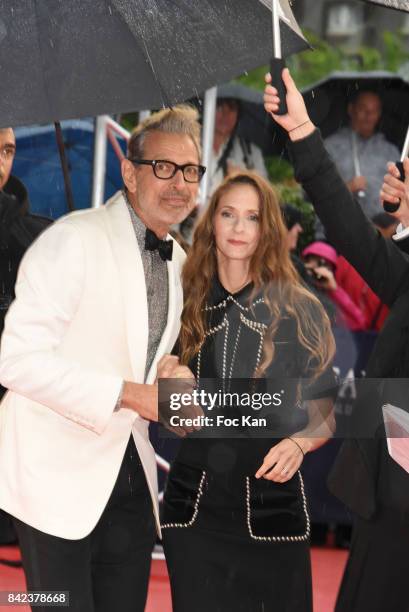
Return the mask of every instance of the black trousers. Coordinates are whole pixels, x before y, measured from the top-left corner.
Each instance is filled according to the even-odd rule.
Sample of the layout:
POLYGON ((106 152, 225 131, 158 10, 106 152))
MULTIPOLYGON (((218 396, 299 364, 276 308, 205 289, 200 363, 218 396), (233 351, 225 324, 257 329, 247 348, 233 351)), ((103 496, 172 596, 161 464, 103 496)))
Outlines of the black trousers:
POLYGON ((360 612, 364 611, 381 612, 388 610, 395 612, 409 612, 409 587, 408 582, 409 566, 408 553, 409 531, 409 515, 407 511, 394 508, 387 508, 380 506, 376 514, 370 521, 358 517, 355 522, 350 553, 343 577, 334 612, 360 612))
POLYGON ((27 582, 27 590, 69 591, 70 604, 68 608, 49 606, 32 608, 37 612, 49 612, 53 610, 68 610, 72 612, 143 612, 145 608, 151 561, 151 554, 155 539, 155 526, 151 499, 137 450, 131 435, 116 483, 106 507, 97 525, 87 537, 79 540, 70 540, 46 534, 14 518, 27 582))

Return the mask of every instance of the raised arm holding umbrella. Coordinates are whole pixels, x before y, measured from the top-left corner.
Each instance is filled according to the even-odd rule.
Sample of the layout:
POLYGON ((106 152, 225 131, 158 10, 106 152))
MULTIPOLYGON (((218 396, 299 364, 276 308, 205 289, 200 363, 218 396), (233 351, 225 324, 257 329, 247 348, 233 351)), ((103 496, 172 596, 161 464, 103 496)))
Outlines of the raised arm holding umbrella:
MULTIPOLYGON (((331 240, 339 252, 346 257, 384 302, 391 307, 391 312, 378 338, 367 366, 367 383, 375 390, 369 398, 358 394, 357 404, 351 419, 351 438, 344 442, 330 478, 331 489, 357 516, 351 551, 336 608, 337 612, 386 611, 407 612, 408 593, 407 574, 407 543, 409 539, 409 476, 388 454, 381 408, 384 403, 391 403, 407 410, 409 366, 409 337, 407 323, 409 312, 409 263, 405 254, 390 240, 386 240, 378 233, 353 200, 324 147, 319 133, 310 119, 303 100, 288 72, 283 72, 286 86, 288 114, 283 116, 274 114, 278 107, 277 91, 268 85, 265 91, 265 108, 289 134, 289 147, 298 180, 303 184, 331 240)), ((387 191, 389 197, 407 197, 407 179, 404 192, 387 191)), ((392 189, 401 186, 397 180, 392 189)))

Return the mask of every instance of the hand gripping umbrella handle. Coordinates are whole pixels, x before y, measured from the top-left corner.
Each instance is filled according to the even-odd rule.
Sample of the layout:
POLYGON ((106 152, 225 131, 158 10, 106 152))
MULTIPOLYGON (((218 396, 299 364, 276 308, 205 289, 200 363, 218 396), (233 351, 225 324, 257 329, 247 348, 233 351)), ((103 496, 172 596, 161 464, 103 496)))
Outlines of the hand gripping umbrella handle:
MULTIPOLYGON (((394 213, 399 209, 400 205, 400 201, 396 204, 384 201, 383 203, 383 207, 386 213, 394 213)), ((396 164, 397 168, 400 173, 400 175, 399 180, 404 181, 405 179, 405 174, 404 170, 403 163, 402 161, 397 161, 396 164)))
POLYGON ((279 115, 283 115, 287 114, 286 93, 287 93, 286 88, 282 79, 282 72, 285 67, 285 61, 281 58, 272 58, 270 64, 270 71, 272 79, 271 84, 277 89, 280 102, 278 110, 275 114, 279 115))

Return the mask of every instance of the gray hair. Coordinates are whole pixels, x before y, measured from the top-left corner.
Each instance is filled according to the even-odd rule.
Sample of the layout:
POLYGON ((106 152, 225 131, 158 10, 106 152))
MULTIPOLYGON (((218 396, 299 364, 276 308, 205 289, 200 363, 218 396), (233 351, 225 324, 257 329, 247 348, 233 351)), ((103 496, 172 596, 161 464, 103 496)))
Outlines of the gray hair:
POLYGON ((128 156, 131 158, 142 158, 144 142, 147 135, 151 132, 161 132, 171 134, 189 135, 197 150, 200 159, 201 156, 200 133, 201 128, 198 119, 198 111, 193 107, 185 104, 181 104, 170 108, 163 109, 151 115, 135 127, 128 142, 128 156))

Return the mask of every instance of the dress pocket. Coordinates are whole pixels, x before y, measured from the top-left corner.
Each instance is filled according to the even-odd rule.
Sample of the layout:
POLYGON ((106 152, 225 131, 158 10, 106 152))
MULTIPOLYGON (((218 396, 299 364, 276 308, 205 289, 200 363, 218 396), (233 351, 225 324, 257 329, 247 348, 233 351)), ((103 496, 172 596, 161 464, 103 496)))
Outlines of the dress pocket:
POLYGON ((310 533, 310 521, 308 513, 303 481, 301 474, 299 470, 288 483, 276 483, 268 480, 246 477, 246 500, 247 526, 251 538, 255 540, 277 542, 296 542, 308 540, 310 533))
POLYGON ((199 509, 200 501, 203 495, 206 476, 206 472, 191 466, 180 463, 174 463, 169 473, 168 479, 164 496, 162 517, 163 521, 162 528, 189 527, 193 525, 197 517, 199 509))

